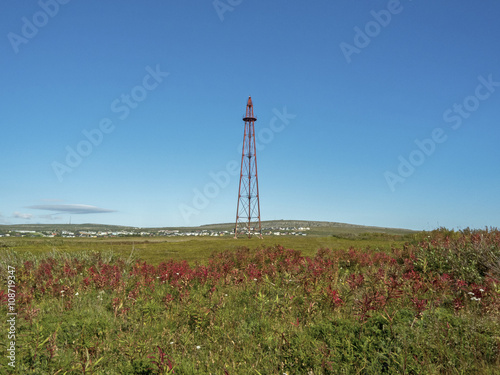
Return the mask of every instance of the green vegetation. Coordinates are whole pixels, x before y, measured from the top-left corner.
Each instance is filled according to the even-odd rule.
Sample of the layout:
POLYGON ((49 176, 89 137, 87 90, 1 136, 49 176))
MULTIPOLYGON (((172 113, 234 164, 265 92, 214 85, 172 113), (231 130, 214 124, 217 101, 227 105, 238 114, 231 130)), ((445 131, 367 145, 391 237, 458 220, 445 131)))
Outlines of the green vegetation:
MULTIPOLYGON (((259 239, 136 239, 97 240, 77 239, 1 239, 0 276, 4 284, 8 276, 8 266, 15 267, 16 285, 17 332, 16 373, 21 374, 428 374, 497 374, 500 364, 500 234, 497 229, 455 232, 442 230, 405 235, 365 234, 307 238, 287 237, 259 239)), ((0 314, 7 314, 7 290, 5 285, 0 292, 0 314)), ((0 359, 3 373, 11 373, 5 356, 0 359)), ((3 318, 0 331, 7 332, 7 323, 3 318)))
POLYGON ((266 236, 262 239, 256 238, 240 238, 236 240, 231 236, 225 237, 136 237, 114 238, 32 238, 6 237, 0 238, 0 251, 9 249, 25 255, 30 254, 38 256, 49 253, 69 253, 85 251, 107 251, 119 256, 127 257, 131 254, 155 265, 168 259, 186 260, 193 265, 197 262, 204 264, 212 253, 227 250, 234 250, 243 246, 250 248, 255 248, 259 246, 274 246, 278 244, 285 247, 299 250, 306 256, 313 256, 319 248, 328 248, 334 250, 346 249, 350 247, 363 248, 369 247, 374 250, 389 250, 393 247, 401 247, 407 242, 415 243, 423 236, 418 232, 404 231, 399 234, 356 232, 357 230, 343 228, 339 233, 330 229, 327 233, 336 233, 332 235, 284 236, 266 236))

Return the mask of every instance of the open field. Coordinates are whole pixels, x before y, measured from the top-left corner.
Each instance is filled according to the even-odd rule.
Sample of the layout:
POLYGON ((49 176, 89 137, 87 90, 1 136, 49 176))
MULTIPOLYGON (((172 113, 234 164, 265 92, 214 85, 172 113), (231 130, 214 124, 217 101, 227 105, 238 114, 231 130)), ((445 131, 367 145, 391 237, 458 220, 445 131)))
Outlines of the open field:
POLYGON ((313 256, 319 248, 346 249, 350 247, 363 248, 369 247, 375 250, 389 250, 393 247, 401 246, 408 241, 415 241, 418 235, 407 235, 403 236, 383 234, 364 234, 354 238, 349 233, 349 238, 333 236, 324 237, 318 236, 299 237, 295 236, 266 236, 262 239, 256 238, 240 238, 236 240, 230 237, 176 237, 172 238, 158 237, 150 237, 144 238, 138 237, 105 239, 69 238, 4 238, 0 239, 0 249, 10 249, 27 254, 39 255, 51 252, 73 252, 86 251, 111 252, 119 256, 125 257, 134 256, 155 265, 170 259, 179 260, 186 260, 191 264, 198 262, 205 264, 212 253, 227 250, 233 250, 243 246, 251 248, 279 245, 301 251, 305 256, 313 256))
MULTIPOLYGON (((263 221, 261 227, 274 229, 292 227, 298 228, 307 227, 306 236, 266 236, 262 239, 242 237, 236 240, 232 236, 214 237, 199 237, 191 236, 177 237, 153 236, 163 229, 176 230, 183 232, 199 232, 204 230, 219 231, 234 231, 234 224, 211 224, 198 227, 143 228, 139 230, 150 234, 154 237, 135 236, 96 238, 71 238, 55 237, 51 238, 29 237, 0 237, 0 249, 12 249, 27 254, 39 255, 51 252, 106 251, 125 257, 133 256, 155 264, 171 259, 178 260, 186 260, 191 264, 197 262, 204 264, 212 253, 227 250, 234 250, 242 246, 252 248, 279 245, 301 251, 306 256, 313 256, 319 248, 346 249, 350 247, 365 248, 369 247, 375 250, 389 250, 393 247, 401 246, 406 242, 416 242, 427 234, 404 229, 361 226, 343 223, 294 220, 280 220, 276 221, 263 221)), ((96 224, 25 224, 21 225, 0 225, 0 231, 7 234, 9 230, 55 231, 108 231, 133 230, 137 228, 96 224)))
POLYGON ((328 236, 288 237, 280 236, 261 239, 203 238, 52 239, 2 238, 0 242, 1 316, 13 310, 17 313, 14 326, 3 318, 0 324, 2 353, 7 353, 7 333, 13 333, 15 342, 15 364, 4 354, 0 359, 2 374, 395 374, 497 374, 500 367, 500 230, 452 232, 442 229, 437 231, 397 235, 380 233, 328 236))

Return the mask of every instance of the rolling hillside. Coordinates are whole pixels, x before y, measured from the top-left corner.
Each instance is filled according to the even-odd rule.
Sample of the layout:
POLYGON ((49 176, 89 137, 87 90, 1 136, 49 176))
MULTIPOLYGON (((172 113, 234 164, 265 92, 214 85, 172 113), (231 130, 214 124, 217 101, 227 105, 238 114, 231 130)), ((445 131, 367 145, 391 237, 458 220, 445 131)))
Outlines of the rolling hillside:
MULTIPOLYGON (((326 235, 356 236, 362 233, 382 233, 394 235, 402 235, 415 232, 408 229, 367 226, 335 222, 300 220, 274 220, 272 221, 262 221, 262 229, 297 228, 309 228, 307 231, 308 235, 328 236, 326 235)), ((9 231, 93 231, 121 231, 125 230, 146 232, 153 233, 163 230, 193 231, 210 230, 230 231, 234 230, 234 223, 225 223, 204 225, 197 227, 169 227, 147 228, 140 228, 128 226, 123 226, 87 223, 85 224, 28 224, 6 225, 0 225, 0 231, 4 232, 9 231)))

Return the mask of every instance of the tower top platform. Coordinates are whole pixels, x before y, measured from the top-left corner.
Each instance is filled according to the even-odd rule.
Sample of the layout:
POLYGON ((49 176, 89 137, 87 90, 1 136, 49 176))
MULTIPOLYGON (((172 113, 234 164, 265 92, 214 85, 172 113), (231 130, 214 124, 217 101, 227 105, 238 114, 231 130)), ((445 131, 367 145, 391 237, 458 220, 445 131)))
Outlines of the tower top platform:
POLYGON ((252 100, 250 95, 247 102, 246 113, 244 117, 243 116, 243 121, 248 122, 253 122, 257 121, 256 117, 253 114, 253 105, 252 100))

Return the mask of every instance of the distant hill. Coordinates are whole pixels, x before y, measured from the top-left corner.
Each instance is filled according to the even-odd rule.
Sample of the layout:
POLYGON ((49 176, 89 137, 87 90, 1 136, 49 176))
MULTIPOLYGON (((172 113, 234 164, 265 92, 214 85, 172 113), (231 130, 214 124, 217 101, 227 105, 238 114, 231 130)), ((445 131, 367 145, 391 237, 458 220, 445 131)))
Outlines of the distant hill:
MULTIPOLYGON (((262 221, 262 228, 276 229, 281 228, 308 228, 307 233, 311 235, 321 235, 325 236, 332 235, 357 235, 363 233, 384 233, 394 235, 403 235, 416 232, 408 229, 357 225, 337 222, 297 220, 273 220, 271 221, 262 221)), ((160 230, 175 230, 184 231, 211 230, 230 231, 234 230, 234 223, 209 224, 196 227, 168 227, 142 228, 127 226, 110 225, 86 223, 87 224, 28 224, 6 225, 0 225, 0 231, 7 231, 11 230, 16 231, 69 231, 73 232, 78 231, 130 231, 157 232, 160 230)))
MULTIPOLYGON (((416 231, 408 229, 357 225, 345 223, 320 221, 294 220, 274 220, 270 221, 261 221, 262 228, 311 228, 308 232, 309 234, 322 235, 343 235, 347 234, 374 233, 383 233, 397 235, 401 235, 415 233, 416 231)), ((234 223, 225 223, 223 224, 213 224, 200 226, 199 229, 205 229, 234 230, 234 223)))
POLYGON ((21 230, 32 231, 63 231, 61 230, 70 231, 115 231, 135 229, 135 227, 113 225, 97 224, 88 223, 84 224, 27 224, 5 225, 0 225, 0 230, 4 231, 6 230, 23 231, 21 230))

